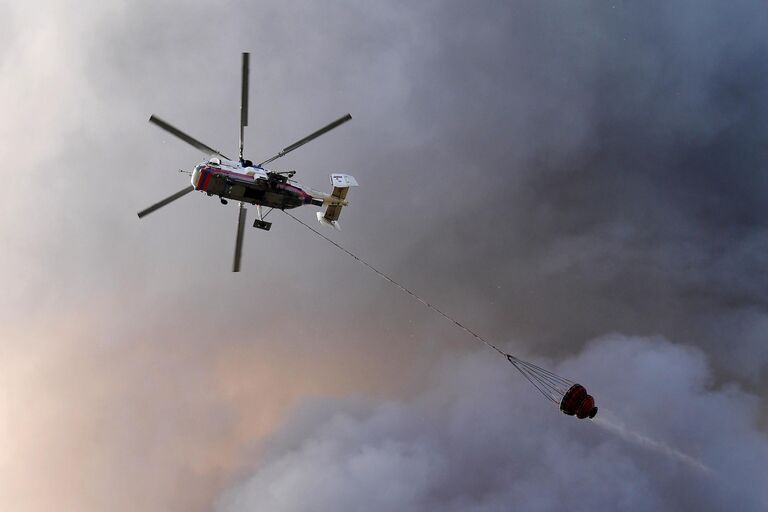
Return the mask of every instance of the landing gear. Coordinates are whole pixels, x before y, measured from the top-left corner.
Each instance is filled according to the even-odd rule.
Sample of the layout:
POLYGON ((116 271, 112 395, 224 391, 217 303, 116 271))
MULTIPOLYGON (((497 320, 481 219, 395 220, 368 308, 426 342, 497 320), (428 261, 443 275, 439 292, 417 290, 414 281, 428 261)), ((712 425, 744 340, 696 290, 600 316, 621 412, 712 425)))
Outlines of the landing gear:
MULTIPOLYGON (((271 227, 272 223, 271 222, 267 222, 263 220, 266 216, 263 213, 261 205, 257 205, 257 218, 254 222, 253 227, 267 231, 269 231, 271 227)), ((268 214, 271 212, 271 208, 270 211, 266 213, 268 214)))

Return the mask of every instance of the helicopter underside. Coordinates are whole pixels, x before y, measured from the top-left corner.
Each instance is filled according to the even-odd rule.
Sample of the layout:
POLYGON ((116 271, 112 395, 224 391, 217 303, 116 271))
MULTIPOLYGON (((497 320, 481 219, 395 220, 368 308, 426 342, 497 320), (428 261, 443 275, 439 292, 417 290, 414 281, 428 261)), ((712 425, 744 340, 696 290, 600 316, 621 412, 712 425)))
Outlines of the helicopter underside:
POLYGON ((322 205, 322 199, 315 198, 300 188, 279 179, 254 179, 250 176, 225 171, 221 169, 208 167, 201 169, 197 182, 193 184, 197 190, 226 199, 272 208, 283 209, 291 209, 307 204, 322 205))

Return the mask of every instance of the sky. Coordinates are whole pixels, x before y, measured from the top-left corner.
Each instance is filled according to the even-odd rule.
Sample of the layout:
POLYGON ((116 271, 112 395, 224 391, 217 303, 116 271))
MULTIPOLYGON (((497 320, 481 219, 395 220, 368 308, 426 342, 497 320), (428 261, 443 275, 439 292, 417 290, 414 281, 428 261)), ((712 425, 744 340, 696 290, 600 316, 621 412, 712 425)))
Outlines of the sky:
MULTIPOLYGON (((279 2, 0 1, 0 134, 4 181, 0 194, 0 509, 96 511, 397 510, 764 510, 768 500, 765 461, 768 457, 768 280, 768 168, 768 11, 762 1, 538 2, 379 1, 279 2), (299 182, 325 191, 330 172, 350 173, 360 182, 331 237, 506 350, 586 385, 601 407, 596 422, 576 421, 545 402, 506 361, 277 211, 270 232, 247 229, 241 274, 230 273, 237 209, 194 193, 139 222, 136 212, 188 184, 185 174, 205 157, 146 121, 153 113, 228 154, 237 154, 241 51, 251 51, 250 125, 246 130, 246 157, 260 160, 349 111, 354 120, 274 163, 275 170, 296 169, 299 182)), ((314 207, 294 210, 306 222, 314 222, 314 207)))

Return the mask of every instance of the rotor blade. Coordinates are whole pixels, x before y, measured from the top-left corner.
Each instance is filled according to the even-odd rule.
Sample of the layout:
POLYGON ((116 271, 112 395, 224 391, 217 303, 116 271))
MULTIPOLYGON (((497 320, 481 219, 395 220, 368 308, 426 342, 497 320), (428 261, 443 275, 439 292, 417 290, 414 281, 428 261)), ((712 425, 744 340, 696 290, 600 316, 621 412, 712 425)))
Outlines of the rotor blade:
POLYGON ((137 213, 140 219, 147 215, 164 206, 178 199, 191 192, 196 189, 191 185, 160 201, 137 213))
POLYGON ((240 162, 243 160, 244 130, 244 127, 248 125, 248 107, 249 85, 249 53, 245 52, 242 55, 242 72, 241 95, 241 106, 239 155, 240 162))
POLYGON ((346 114, 346 115, 338 119, 298 141, 285 148, 279 153, 271 158, 260 163, 260 166, 268 163, 277 159, 296 149, 333 129, 352 119, 351 114, 346 114))
POLYGON ((241 202, 239 208, 239 213, 234 257, 233 268, 233 272, 240 272, 240 265, 242 250, 242 246, 244 231, 247 210, 241 202))
POLYGON ((196 148, 202 152, 211 155, 218 155, 228 160, 228 158, 219 151, 201 142, 164 121, 153 115, 149 118, 149 122, 150 122, 165 130, 196 148))

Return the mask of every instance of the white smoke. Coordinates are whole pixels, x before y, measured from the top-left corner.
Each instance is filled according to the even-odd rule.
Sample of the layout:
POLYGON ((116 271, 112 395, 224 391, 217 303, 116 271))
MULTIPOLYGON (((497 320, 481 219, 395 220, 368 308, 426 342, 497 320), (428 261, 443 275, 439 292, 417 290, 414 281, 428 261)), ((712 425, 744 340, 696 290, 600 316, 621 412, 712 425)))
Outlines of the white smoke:
POLYGON ((699 350, 682 348, 661 339, 610 337, 595 341, 579 356, 564 363, 558 370, 581 380, 611 416, 595 423, 567 417, 540 398, 504 360, 486 353, 442 359, 427 391, 404 401, 334 400, 308 402, 288 419, 282 430, 273 437, 249 477, 220 497, 218 512, 240 512, 248 510, 297 511, 366 510, 370 511, 639 510, 762 510, 768 482, 764 469, 768 454, 768 438, 756 428, 757 400, 731 385, 711 387, 709 367, 699 350))

